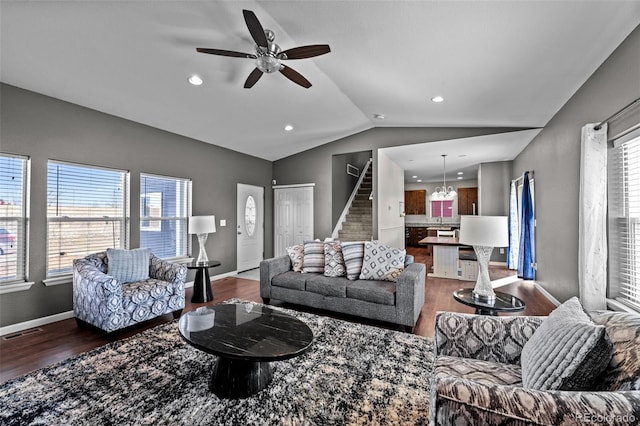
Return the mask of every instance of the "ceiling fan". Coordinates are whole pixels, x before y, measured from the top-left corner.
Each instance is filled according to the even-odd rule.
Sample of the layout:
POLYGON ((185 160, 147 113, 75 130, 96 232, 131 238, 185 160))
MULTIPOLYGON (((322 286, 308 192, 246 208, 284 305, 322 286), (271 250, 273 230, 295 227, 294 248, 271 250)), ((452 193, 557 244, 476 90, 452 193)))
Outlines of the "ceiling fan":
POLYGON ((244 84, 244 88, 252 88, 264 73, 273 73, 278 71, 291 81, 305 88, 311 87, 311 83, 299 73, 281 62, 282 60, 303 59, 322 55, 330 52, 330 45, 310 45, 297 47, 283 51, 274 41, 276 36, 272 30, 264 29, 254 13, 249 10, 243 10, 244 19, 251 35, 256 44, 254 54, 226 50, 207 48, 196 48, 197 52, 224 56, 255 59, 256 67, 249 75, 244 84))

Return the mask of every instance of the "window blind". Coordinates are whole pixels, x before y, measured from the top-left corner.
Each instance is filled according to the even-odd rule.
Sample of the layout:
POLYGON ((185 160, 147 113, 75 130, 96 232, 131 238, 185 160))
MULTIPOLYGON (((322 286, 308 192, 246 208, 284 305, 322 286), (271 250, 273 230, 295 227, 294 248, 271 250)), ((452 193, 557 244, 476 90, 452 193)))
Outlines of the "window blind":
POLYGON ((71 272, 73 259, 110 248, 125 248, 129 245, 127 239, 129 222, 128 201, 128 172, 119 170, 53 161, 48 162, 47 199, 47 276, 66 274, 71 272))
POLYGON ((27 157, 0 154, 0 283, 26 280, 26 265, 28 218, 27 202, 28 194, 29 161, 27 157))
POLYGON ((640 131, 631 134, 623 140, 614 141, 614 147, 609 150, 608 167, 608 200, 609 218, 608 222, 609 244, 609 296, 635 309, 640 311, 640 131))
POLYGON ((188 217, 191 209, 191 181, 187 179, 141 174, 140 191, 140 246, 151 248, 155 255, 162 258, 170 258, 187 256, 189 252, 189 240, 187 232, 188 217))

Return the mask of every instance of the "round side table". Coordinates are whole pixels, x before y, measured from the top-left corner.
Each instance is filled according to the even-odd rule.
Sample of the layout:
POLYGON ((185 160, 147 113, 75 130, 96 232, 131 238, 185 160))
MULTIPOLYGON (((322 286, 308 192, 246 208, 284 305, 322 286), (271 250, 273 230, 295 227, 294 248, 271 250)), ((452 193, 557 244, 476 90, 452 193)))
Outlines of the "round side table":
POLYGON ((198 262, 194 261, 186 265, 188 269, 195 269, 196 271, 193 288, 194 288, 193 295, 191 299, 191 303, 204 303, 213 300, 213 293, 209 273, 209 268, 220 266, 222 262, 215 260, 210 260, 206 262, 198 262))
POLYGON ((475 313, 482 315, 490 315, 497 316, 499 312, 516 312, 524 310, 526 303, 517 297, 499 291, 495 291, 495 301, 491 302, 476 300, 473 295, 473 288, 465 288, 454 291, 453 296, 455 300, 468 306, 474 307, 476 309, 475 313))

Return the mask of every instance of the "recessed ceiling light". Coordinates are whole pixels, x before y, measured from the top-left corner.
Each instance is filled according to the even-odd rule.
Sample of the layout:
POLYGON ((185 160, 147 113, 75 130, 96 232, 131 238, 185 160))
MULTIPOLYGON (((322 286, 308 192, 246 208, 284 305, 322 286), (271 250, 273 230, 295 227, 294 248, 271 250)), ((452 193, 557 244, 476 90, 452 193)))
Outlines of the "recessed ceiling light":
POLYGON ((193 75, 191 75, 188 79, 189 83, 195 86, 198 86, 203 84, 203 81, 201 77, 195 74, 193 75))
POLYGON ((462 176, 458 176, 457 178, 458 180, 462 180, 464 178, 462 176))
POLYGON ((383 114, 375 113, 377 114, 373 114, 373 117, 376 119, 381 120, 385 119, 385 115, 383 114))
POLYGON ((417 182, 422 182, 422 180, 420 179, 418 179, 417 182))
POLYGON ((457 172, 458 175, 462 175, 465 173, 461 172, 457 172))
POLYGON ((295 128, 291 125, 289 124, 285 126, 284 129, 285 131, 289 131, 288 132, 293 130, 295 128))
POLYGON ((440 103, 444 101, 444 98, 441 96, 435 96, 431 98, 431 101, 435 103, 440 103))
POLYGON ((415 179, 419 176, 413 175, 415 176, 412 176, 413 179, 415 179))

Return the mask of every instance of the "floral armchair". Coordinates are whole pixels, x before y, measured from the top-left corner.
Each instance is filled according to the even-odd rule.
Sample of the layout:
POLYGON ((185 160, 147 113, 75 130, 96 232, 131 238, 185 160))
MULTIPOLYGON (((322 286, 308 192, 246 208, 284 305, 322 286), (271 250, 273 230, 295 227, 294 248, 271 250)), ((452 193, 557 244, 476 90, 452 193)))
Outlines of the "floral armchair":
POLYGON ((436 357, 431 388, 431 425, 565 425, 588 424, 627 425, 640 423, 640 316, 618 312, 598 311, 589 313, 594 323, 604 325, 613 346, 613 356, 607 368, 599 378, 597 388, 592 391, 543 391, 522 387, 520 360, 522 348, 546 317, 509 316, 501 317, 442 312, 436 315, 435 331, 436 357))
POLYGON ((184 287, 187 271, 186 266, 164 261, 151 254, 149 260, 149 279, 137 282, 123 283, 107 274, 108 260, 106 252, 101 252, 73 261, 73 299, 74 313, 77 320, 89 324, 109 333, 173 311, 177 317, 185 306, 185 292, 184 287))

